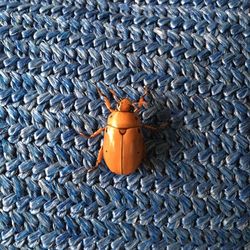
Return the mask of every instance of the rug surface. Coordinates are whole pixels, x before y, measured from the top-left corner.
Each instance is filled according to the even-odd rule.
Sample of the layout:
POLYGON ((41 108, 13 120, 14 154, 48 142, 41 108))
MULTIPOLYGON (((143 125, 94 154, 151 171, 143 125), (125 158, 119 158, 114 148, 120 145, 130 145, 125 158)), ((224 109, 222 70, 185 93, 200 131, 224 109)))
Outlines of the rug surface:
POLYGON ((249 22, 249 1, 219 0, 171 0, 121 1, 89 0, 8 1, 2 0, 0 4, 0 249, 170 249, 250 249, 250 165, 249 142, 250 126, 249 99, 250 35, 249 22), (109 90, 113 90, 119 99, 127 97, 136 103, 148 88, 146 103, 139 112, 143 124, 158 126, 167 122, 169 126, 155 131, 143 130, 147 149, 145 160, 134 174, 126 176, 111 173, 104 162, 96 171, 87 172, 95 163, 103 136, 85 140, 79 133, 91 134, 99 128, 105 126, 109 112, 97 91, 97 87, 110 99, 113 109, 117 104, 109 90))

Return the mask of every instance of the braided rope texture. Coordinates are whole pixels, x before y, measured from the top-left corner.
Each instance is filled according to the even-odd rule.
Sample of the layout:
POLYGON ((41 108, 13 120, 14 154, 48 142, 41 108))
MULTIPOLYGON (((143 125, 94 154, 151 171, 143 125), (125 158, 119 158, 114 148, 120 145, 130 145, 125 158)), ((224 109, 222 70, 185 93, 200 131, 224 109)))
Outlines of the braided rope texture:
POLYGON ((249 1, 219 0, 148 0, 144 1, 66 0, 48 0, 4 1, 0 2, 0 216, 0 249, 180 249, 250 249, 250 189, 249 180, 250 166, 249 143, 250 126, 249 105, 249 68, 250 64, 249 15, 249 1), (113 89, 119 98, 128 97, 134 102, 143 95, 145 85, 150 90, 146 100, 148 104, 139 111, 144 124, 159 125, 169 120, 169 127, 158 132, 144 131, 147 148, 146 160, 134 174, 123 176, 112 174, 104 163, 95 171, 88 173, 87 169, 94 165, 102 140, 101 136, 88 140, 78 135, 80 131, 89 134, 104 126, 109 113, 97 91, 96 86, 109 97, 114 107, 115 101, 108 89, 113 89))

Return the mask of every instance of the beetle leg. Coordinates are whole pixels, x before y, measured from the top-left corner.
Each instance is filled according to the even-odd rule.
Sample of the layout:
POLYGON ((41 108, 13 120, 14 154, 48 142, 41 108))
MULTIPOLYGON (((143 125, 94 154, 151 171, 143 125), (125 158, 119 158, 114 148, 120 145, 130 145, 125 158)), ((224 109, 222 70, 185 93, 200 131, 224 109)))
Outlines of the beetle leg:
POLYGON ((89 136, 84 134, 85 133, 80 133, 80 135, 87 139, 95 137, 101 133, 105 128, 99 128, 99 129, 89 136))
POLYGON ((149 125, 142 125, 143 127, 149 129, 153 130, 157 130, 159 128, 149 125))
POLYGON ((120 102, 120 101, 116 94, 114 90, 110 89, 109 90, 111 93, 113 97, 116 101, 116 102, 120 102))
POLYGON ((97 88, 97 90, 100 96, 102 96, 104 98, 104 102, 107 108, 110 112, 111 112, 115 111, 111 108, 111 104, 108 98, 97 88))
POLYGON ((144 97, 141 97, 138 102, 138 108, 139 110, 142 106, 147 104, 147 103, 144 99, 144 97))
POLYGON ((101 162, 103 158, 103 146, 101 146, 100 151, 99 149, 98 155, 95 166, 88 170, 88 172, 91 172, 97 168, 98 168, 98 167, 101 162))
POLYGON ((110 112, 111 112, 115 111, 111 108, 111 103, 110 102, 106 96, 102 96, 104 97, 104 101, 107 108, 110 112))
POLYGON ((147 103, 144 99, 145 96, 147 95, 148 91, 147 87, 145 87, 145 94, 144 92, 143 96, 141 96, 137 104, 137 107, 135 108, 135 112, 138 112, 139 110, 142 106, 147 104, 147 103))
POLYGON ((101 162, 103 158, 103 147, 102 145, 98 153, 98 157, 97 158, 95 167, 99 167, 98 166, 101 162))
POLYGON ((143 124, 142 126, 145 128, 153 130, 157 130, 160 129, 165 128, 170 124, 167 122, 165 123, 164 123, 156 127, 156 126, 147 125, 143 124))

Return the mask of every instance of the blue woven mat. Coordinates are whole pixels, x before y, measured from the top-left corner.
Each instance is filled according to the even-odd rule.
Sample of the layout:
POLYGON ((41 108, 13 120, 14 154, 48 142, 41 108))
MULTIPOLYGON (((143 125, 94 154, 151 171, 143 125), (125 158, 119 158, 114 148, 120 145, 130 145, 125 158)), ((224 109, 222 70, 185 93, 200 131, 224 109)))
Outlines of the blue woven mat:
POLYGON ((249 143, 250 126, 249 109, 249 68, 250 64, 249 15, 249 1, 219 0, 157 0, 138 1, 71 0, 26 1, 0 1, 0 225, 0 249, 168 249, 250 249, 250 189, 249 180, 250 166, 249 143), (127 176, 113 175, 103 162, 98 170, 89 173, 85 173, 95 162, 103 137, 87 140, 79 135, 80 131, 89 134, 105 124, 108 112, 96 90, 97 86, 116 104, 107 88, 113 89, 120 98, 128 97, 135 102, 143 94, 144 85, 150 90, 147 97, 148 107, 144 107, 140 114, 144 123, 158 125, 168 120, 170 127, 155 133, 144 130, 147 148, 147 159, 134 174, 127 176))

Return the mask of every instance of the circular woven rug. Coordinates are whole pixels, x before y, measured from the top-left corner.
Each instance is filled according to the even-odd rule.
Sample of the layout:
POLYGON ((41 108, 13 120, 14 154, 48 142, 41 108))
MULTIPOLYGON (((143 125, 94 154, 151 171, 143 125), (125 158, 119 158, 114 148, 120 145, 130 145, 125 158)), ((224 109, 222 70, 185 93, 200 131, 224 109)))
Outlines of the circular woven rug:
POLYGON ((170 0, 122 1, 88 0, 4 1, 0 1, 0 249, 153 249, 157 250, 196 249, 250 249, 250 188, 249 181, 250 165, 249 142, 250 129, 249 106, 249 68, 250 64, 249 15, 249 1, 217 0, 170 0), (99 128, 105 126, 109 112, 97 91, 97 87, 110 99, 113 109, 116 103, 109 90, 113 90, 119 98, 128 98, 135 103, 143 95, 145 87, 148 87, 147 104, 139 111, 143 124, 158 126, 168 121, 169 126, 154 132, 145 129, 146 158, 137 171, 129 176, 112 174, 103 161, 96 171, 87 172, 95 163, 102 140, 102 136, 86 140, 80 133, 91 134, 99 128))

